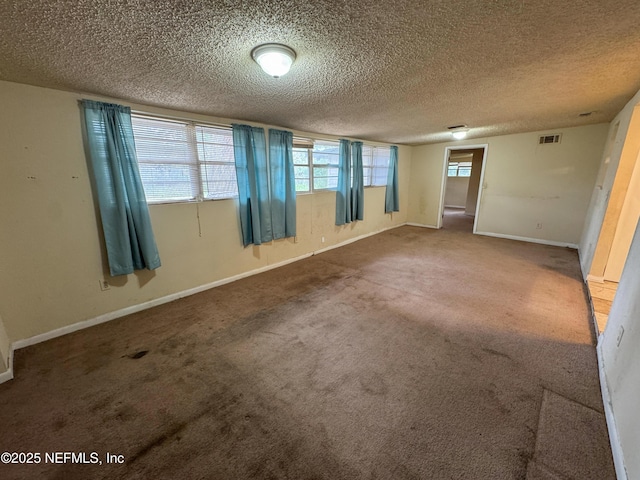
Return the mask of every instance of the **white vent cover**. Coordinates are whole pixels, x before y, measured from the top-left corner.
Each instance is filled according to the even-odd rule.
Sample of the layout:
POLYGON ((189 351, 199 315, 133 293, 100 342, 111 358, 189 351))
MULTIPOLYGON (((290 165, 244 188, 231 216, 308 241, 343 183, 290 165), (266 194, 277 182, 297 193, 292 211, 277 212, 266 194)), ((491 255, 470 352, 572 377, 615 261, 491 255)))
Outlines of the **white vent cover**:
POLYGON ((553 134, 549 135, 543 135, 539 137, 539 144, 549 144, 560 143, 561 138, 561 134, 553 134))

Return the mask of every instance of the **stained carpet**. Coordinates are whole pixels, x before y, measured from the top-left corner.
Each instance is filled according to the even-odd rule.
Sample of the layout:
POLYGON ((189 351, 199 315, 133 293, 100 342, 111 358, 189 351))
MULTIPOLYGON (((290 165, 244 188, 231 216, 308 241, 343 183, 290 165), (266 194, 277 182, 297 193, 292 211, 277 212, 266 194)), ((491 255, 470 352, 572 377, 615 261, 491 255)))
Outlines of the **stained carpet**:
MULTIPOLYGON (((535 453, 543 448, 539 442, 580 444, 581 428, 545 427, 544 439, 537 438, 545 389, 598 413, 602 412, 595 349, 575 250, 476 236, 460 231, 401 227, 296 263, 16 352, 14 380, 0 385, 0 450, 12 452, 95 452, 102 464, 52 463, 0 465, 1 479, 333 479, 517 479, 553 473, 535 453), (121 455, 124 463, 106 463, 106 453, 121 455)), ((580 461, 579 469, 560 472, 567 479, 613 467, 574 449, 559 464, 564 467, 580 461)), ((606 427, 599 426, 599 438, 588 439, 608 455, 606 427)))

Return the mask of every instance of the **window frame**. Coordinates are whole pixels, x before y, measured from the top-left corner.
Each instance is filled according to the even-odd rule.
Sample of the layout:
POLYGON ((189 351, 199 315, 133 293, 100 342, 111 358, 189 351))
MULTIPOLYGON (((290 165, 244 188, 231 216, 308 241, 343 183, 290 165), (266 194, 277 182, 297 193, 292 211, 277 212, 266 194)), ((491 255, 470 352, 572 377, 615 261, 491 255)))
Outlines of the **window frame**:
POLYGON ((153 122, 184 125, 186 131, 185 141, 189 152, 188 162, 181 162, 167 163, 171 165, 187 165, 194 173, 196 178, 190 179, 191 191, 193 195, 189 198, 174 198, 148 199, 146 192, 151 185, 146 185, 143 178, 143 183, 147 203, 151 205, 181 203, 188 203, 223 200, 232 200, 238 197, 237 188, 237 179, 235 179, 235 193, 231 195, 217 196, 205 195, 205 182, 211 181, 206 173, 207 165, 233 165, 235 175, 235 161, 226 162, 201 158, 199 150, 200 144, 207 144, 208 142, 198 140, 198 129, 214 129, 224 133, 228 132, 231 141, 230 145, 233 150, 232 130, 230 126, 226 126, 160 116, 139 112, 132 112, 131 116, 134 133, 134 140, 136 147, 136 154, 139 165, 161 165, 161 162, 140 161, 140 154, 139 143, 136 139, 135 130, 135 119, 145 120, 153 122))
MULTIPOLYGON (((223 161, 201 158, 200 145, 209 143, 198 139, 198 129, 211 129, 229 133, 230 144, 218 144, 233 147, 232 129, 230 125, 217 124, 152 114, 138 111, 131 111, 132 124, 138 119, 154 122, 180 124, 186 128, 186 142, 189 153, 187 162, 166 162, 166 164, 175 166, 184 165, 188 166, 194 177, 189 180, 193 195, 189 198, 171 198, 147 199, 147 203, 152 205, 163 204, 204 202, 205 201, 232 200, 238 197, 237 186, 237 178, 234 179, 235 190, 230 196, 228 190, 220 195, 205 196, 205 183, 210 182, 207 172, 207 165, 230 165, 234 167, 234 177, 235 177, 235 160, 223 161)), ((315 188, 316 178, 326 178, 329 183, 337 182, 338 174, 324 176, 317 173, 319 169, 339 170, 339 139, 315 138, 293 136, 293 152, 307 151, 307 163, 297 163, 294 154, 294 173, 296 167, 305 167, 308 171, 308 178, 293 175, 296 182, 301 179, 308 181, 309 186, 308 190, 296 190, 296 195, 303 195, 335 191, 338 186, 331 186, 324 188, 315 188), (317 161, 315 155, 324 153, 335 157, 335 163, 331 161, 322 163, 317 161), (336 153, 318 151, 316 147, 323 144, 336 148, 336 153)), ((390 158, 390 145, 383 146, 363 143, 363 179, 365 188, 385 186, 390 158), (377 154, 384 151, 384 165, 376 165, 377 154), (376 171, 384 169, 384 175, 380 174, 376 177, 376 171), (384 178, 384 182, 375 183, 377 177, 384 178)), ((138 142, 136 142, 136 152, 139 165, 162 165, 163 162, 140 161, 138 142)), ((146 194, 148 188, 143 179, 146 194)), ((134 126, 134 141, 136 136, 134 126)))
MULTIPOLYGON (((376 187, 385 187, 387 179, 390 159, 390 146, 383 146, 368 144, 363 144, 363 179, 365 188, 376 187), (384 160, 383 164, 379 164, 381 156, 384 160), (376 178, 381 179, 376 182, 376 178)), ((321 143, 330 144, 339 147, 339 140, 317 139, 313 140, 294 137, 294 153, 301 153, 304 149, 307 154, 307 162, 304 164, 294 161, 294 168, 302 166, 309 168, 309 177, 304 179, 309 181, 309 190, 296 190, 296 194, 304 195, 319 192, 335 191, 337 187, 318 188, 314 188, 314 167, 319 168, 339 168, 339 163, 335 164, 331 163, 313 163, 313 156, 315 145, 320 142, 321 143)), ((296 176, 296 180, 303 179, 303 177, 296 176)), ((351 177, 353 180, 353 168, 351 177)), ((327 178, 332 178, 335 176, 330 176, 327 178)))
POLYGON ((339 140, 333 140, 319 139, 313 141, 313 148, 310 152, 311 170, 311 174, 312 178, 310 183, 311 187, 311 193, 316 192, 336 191, 339 174, 339 154, 340 144, 339 140), (336 179, 336 187, 316 188, 315 185, 316 178, 336 179), (316 176, 316 169, 323 169, 324 167, 328 170, 335 169, 337 175, 316 176), (335 158, 335 163, 329 162, 316 162, 316 154, 321 155, 328 155, 335 158), (317 150, 316 149, 316 145, 323 145, 336 148, 336 153, 329 153, 317 150))
POLYGON ((447 178, 468 178, 471 176, 472 166, 472 161, 449 161, 447 165, 447 178), (461 170, 470 173, 467 175, 460 175, 461 170), (451 173, 454 168, 456 173, 453 176, 451 173))
MULTIPOLYGON (((371 148, 371 162, 369 183, 368 184, 365 178, 365 187, 384 187, 387 183, 388 172, 390 160, 390 146, 383 146, 369 145, 371 148), (380 157, 384 158, 384 164, 378 164, 380 157), (376 178, 383 178, 380 182, 376 184, 376 178), (379 155, 381 151, 383 154, 379 155)), ((364 153, 363 155, 363 167, 364 165, 364 153)))

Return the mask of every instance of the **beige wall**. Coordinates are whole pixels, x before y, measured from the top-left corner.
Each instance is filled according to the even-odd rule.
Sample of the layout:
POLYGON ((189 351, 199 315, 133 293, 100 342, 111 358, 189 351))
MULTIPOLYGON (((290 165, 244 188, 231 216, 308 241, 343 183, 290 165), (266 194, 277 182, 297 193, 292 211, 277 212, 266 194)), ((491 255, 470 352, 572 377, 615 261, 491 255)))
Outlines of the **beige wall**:
MULTIPOLYGON (((81 134, 81 120, 78 102, 82 95, 0 81, 0 143, 3 153, 0 181, 0 265, 0 287, 5 299, 0 310, 10 341, 17 341, 105 314, 301 256, 350 239, 404 223, 407 219, 411 147, 401 146, 399 150, 400 213, 384 214, 384 187, 366 188, 365 193, 365 220, 342 227, 334 226, 335 192, 298 196, 298 242, 287 239, 260 246, 242 247, 235 200, 227 200, 192 203, 151 205, 150 212, 163 267, 154 272, 145 271, 112 279, 104 276, 107 271, 81 134), (112 285, 111 290, 101 291, 98 281, 107 278, 112 285)), ((136 105, 131 105, 133 109, 205 121, 230 121, 136 105)))
POLYGON ((550 132, 535 132, 477 139, 414 147, 411 168, 409 222, 433 226, 437 224, 445 153, 446 147, 459 147, 487 144, 488 149, 477 224, 477 232, 530 239, 547 242, 575 245, 579 241, 589 200, 596 177, 607 134, 608 124, 594 125, 554 130, 550 132), (546 133, 562 133, 561 144, 538 145, 538 136, 546 133))
POLYGON ((413 147, 409 188, 409 199, 408 222, 423 226, 436 227, 438 221, 444 165, 444 149, 440 143, 413 147))
POLYGON ((448 177, 446 182, 445 201, 445 206, 460 207, 465 207, 467 198, 467 193, 469 185, 469 177, 448 177))
POLYGON ((484 151, 483 149, 477 149, 473 151, 472 162, 472 169, 471 176, 469 180, 469 186, 467 195, 465 213, 468 215, 475 215, 480 184, 482 166, 484 151))

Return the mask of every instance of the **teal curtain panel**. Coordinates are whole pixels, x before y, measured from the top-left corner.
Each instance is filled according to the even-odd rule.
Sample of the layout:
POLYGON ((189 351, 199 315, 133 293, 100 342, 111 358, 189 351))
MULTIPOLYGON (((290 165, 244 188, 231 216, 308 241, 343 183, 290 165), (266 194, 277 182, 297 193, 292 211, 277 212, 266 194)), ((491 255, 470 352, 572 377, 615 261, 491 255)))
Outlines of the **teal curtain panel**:
POLYGON ((399 211, 398 173, 398 146, 390 146, 390 157, 385 197, 385 213, 395 212, 399 211))
POLYGON ((234 151, 234 156, 238 187, 239 205, 239 211, 243 243, 245 247, 251 244, 259 245, 272 240, 273 236, 271 217, 271 209, 269 191, 269 177, 264 129, 246 125, 232 124, 234 151))
POLYGON ((129 107, 87 100, 83 100, 81 104, 83 109, 86 128, 88 148, 97 194, 111 276, 130 274, 135 270, 146 268, 152 270, 161 266, 143 187, 139 173, 129 107))
POLYGON ((362 152, 363 142, 357 141, 352 143, 352 166, 353 176, 351 190, 351 217, 353 221, 359 220, 363 220, 364 214, 364 184, 363 165, 362 152))
POLYGON ((269 160, 271 195, 271 214, 273 234, 274 239, 296 236, 296 197, 293 158, 293 132, 273 129, 269 129, 269 160))
POLYGON ((338 184, 336 194, 336 225, 343 225, 351 222, 351 171, 350 144, 349 140, 344 139, 340 139, 339 158, 338 184))

